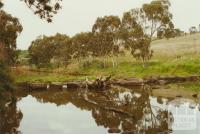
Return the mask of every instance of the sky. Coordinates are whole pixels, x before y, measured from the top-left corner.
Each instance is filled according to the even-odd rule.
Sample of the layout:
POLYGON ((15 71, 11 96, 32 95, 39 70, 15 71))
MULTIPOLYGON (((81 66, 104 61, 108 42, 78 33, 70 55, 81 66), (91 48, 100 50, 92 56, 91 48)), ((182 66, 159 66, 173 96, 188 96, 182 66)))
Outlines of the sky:
MULTIPOLYGON (((37 16, 30 10, 28 8, 23 1, 19 0, 4 0, 4 10, 11 14, 19 19, 23 27, 23 31, 20 35, 17 40, 17 49, 28 49, 31 43, 31 41, 35 40, 38 36, 43 35, 53 35, 57 33, 68 34, 66 35, 72 36, 80 32, 86 32, 91 31, 92 25, 94 24, 97 17, 102 17, 106 15, 117 15, 121 17, 125 11, 142 6, 142 4, 151 2, 151 0, 63 0, 62 5, 62 9, 55 15, 53 19, 53 23, 48 23, 44 20, 42 20, 37 16)), ((171 0, 171 11, 173 15, 173 20, 175 27, 180 29, 186 31, 192 26, 198 26, 200 23, 200 15, 199 17, 200 10, 199 6, 200 4, 200 0, 171 0)))

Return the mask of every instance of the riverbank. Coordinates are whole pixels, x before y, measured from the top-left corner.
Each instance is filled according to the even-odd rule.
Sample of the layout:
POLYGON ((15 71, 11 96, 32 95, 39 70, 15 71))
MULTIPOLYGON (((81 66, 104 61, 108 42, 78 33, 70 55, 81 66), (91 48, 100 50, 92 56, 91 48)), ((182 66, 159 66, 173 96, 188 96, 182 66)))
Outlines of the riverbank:
POLYGON ((119 63, 116 67, 112 67, 110 62, 108 62, 109 67, 103 68, 97 66, 99 65, 94 62, 90 67, 86 68, 80 67, 82 66, 77 65, 73 68, 71 64, 67 67, 53 69, 49 68, 37 69, 32 69, 25 67, 19 67, 12 70, 12 73, 14 78, 16 82, 63 82, 77 80, 85 80, 87 76, 88 80, 92 80, 98 77, 102 76, 106 76, 110 75, 114 78, 133 78, 131 77, 139 78, 152 77, 150 76, 157 77, 181 76, 188 77, 186 76, 200 75, 200 57, 195 56, 197 57, 188 57, 181 59, 174 59, 154 61, 150 61, 150 62, 146 68, 143 68, 141 64, 139 62, 135 61, 129 62, 125 60, 123 61, 119 61, 119 63))
POLYGON ((115 86, 127 87, 134 88, 138 87, 149 86, 153 89, 157 89, 159 87, 165 87, 167 86, 171 88, 180 89, 180 88, 182 84, 182 89, 187 89, 188 91, 190 90, 199 93, 200 86, 199 82, 200 80, 200 76, 180 77, 159 77, 139 78, 118 79, 113 79, 112 80, 110 76, 108 77, 104 77, 94 80, 77 81, 65 82, 22 82, 16 83, 16 88, 24 89, 28 91, 34 91, 47 90, 54 89, 52 90, 61 89, 89 89, 97 91, 103 91, 111 88, 112 85, 115 86))
MULTIPOLYGON (((200 75, 200 33, 179 37, 167 40, 165 39, 153 41, 151 47, 154 52, 152 58, 149 62, 145 68, 143 68, 141 62, 134 59, 129 52, 125 52, 125 54, 117 57, 90 58, 85 58, 79 61, 73 60, 66 66, 59 67, 54 66, 50 66, 45 68, 38 69, 34 67, 24 66, 20 66, 12 70, 13 76, 16 82, 64 82, 69 81, 86 80, 86 76, 90 81, 94 79, 101 76, 107 76, 111 75, 112 77, 118 79, 129 78, 133 78, 157 77, 169 77, 180 76, 185 77, 197 75, 200 75), (113 66, 113 59, 115 63, 113 66)), ((25 57, 22 53, 21 58, 25 57)))

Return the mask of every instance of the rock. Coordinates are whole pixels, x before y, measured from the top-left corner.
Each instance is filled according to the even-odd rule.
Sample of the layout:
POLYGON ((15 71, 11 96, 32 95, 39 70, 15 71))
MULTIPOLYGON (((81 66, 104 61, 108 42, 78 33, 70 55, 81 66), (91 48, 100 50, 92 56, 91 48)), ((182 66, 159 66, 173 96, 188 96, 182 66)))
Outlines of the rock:
POLYGON ((117 128, 110 128, 108 131, 108 133, 121 133, 121 130, 117 128))
POLYGON ((29 88, 29 84, 27 82, 23 82, 21 83, 17 83, 16 86, 21 89, 25 89, 29 88))
POLYGON ((65 84, 62 84, 67 86, 67 89, 73 89, 80 88, 82 84, 79 82, 69 82, 65 84))
POLYGON ((32 90, 47 90, 47 85, 49 84, 43 83, 30 83, 32 84, 27 84, 29 85, 29 89, 32 90))
POLYGON ((58 82, 52 82, 49 87, 49 89, 62 89, 63 86, 62 83, 58 82))
POLYGON ((146 84, 151 84, 149 85, 154 84, 160 84, 158 82, 158 78, 154 77, 149 77, 151 78, 144 78, 145 85, 146 84))

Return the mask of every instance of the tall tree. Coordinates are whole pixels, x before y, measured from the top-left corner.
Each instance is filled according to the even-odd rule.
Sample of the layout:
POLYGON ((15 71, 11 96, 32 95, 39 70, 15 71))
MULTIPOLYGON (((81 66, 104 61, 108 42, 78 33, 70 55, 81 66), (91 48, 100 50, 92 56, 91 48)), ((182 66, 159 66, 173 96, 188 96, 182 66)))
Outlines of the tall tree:
POLYGON ((28 50, 29 52, 30 58, 30 62, 31 64, 35 64, 38 67, 43 67, 49 65, 51 61, 58 63, 58 65, 66 63, 71 59, 72 51, 73 53, 71 46, 70 39, 67 35, 57 34, 56 35, 47 37, 48 36, 41 36, 39 37, 31 43, 31 45, 28 50))
POLYGON ((16 54, 16 40, 18 36, 21 32, 22 31, 22 27, 18 19, 14 17, 13 17, 9 14, 8 14, 2 10, 0 10, 0 43, 0 60, 6 61, 6 62, 10 64, 14 63, 17 55, 16 54))
POLYGON ((94 25, 93 26, 92 31, 96 39, 96 43, 99 43, 93 46, 97 49, 94 51, 94 55, 103 56, 104 56, 110 55, 116 52, 114 51, 117 46, 116 46, 117 44, 115 43, 118 39, 116 35, 120 28, 121 23, 119 17, 117 16, 106 16, 102 18, 97 18, 97 19, 94 25))
POLYGON ((93 36, 91 32, 86 32, 88 33, 81 33, 77 34, 73 37, 72 38, 72 45, 75 59, 76 58, 80 58, 89 57, 87 56, 91 55, 91 51, 92 39, 93 36))
MULTIPOLYGON (((6 64, 13 64, 16 58, 16 40, 19 34, 22 30, 22 27, 18 19, 13 17, 2 10, 1 9, 3 7, 3 3, 2 0, 0 0, 0 116, 3 114, 1 108, 5 106, 6 101, 11 98, 6 95, 4 95, 5 90, 8 91, 12 89, 12 81, 9 74, 9 68, 6 64)), ((49 22, 53 21, 52 20, 53 14, 56 14, 59 9, 61 8, 59 2, 62 0, 54 0, 57 1, 52 4, 50 0, 23 0, 28 6, 30 8, 34 11, 34 13, 40 16, 40 18, 45 19, 49 22)), ((13 129, 8 132, 14 131, 13 129)), ((3 127, 3 133, 5 129, 3 127)), ((1 121, 2 123, 7 124, 5 123, 1 121)), ((20 119, 16 120, 19 121, 19 120, 20 119)))
POLYGON ((130 11, 124 14, 123 18, 122 33, 126 33, 126 34, 122 36, 131 49, 133 56, 137 58, 138 59, 142 59, 144 67, 146 62, 150 59, 152 55, 152 51, 150 49, 150 45, 152 40, 159 31, 159 36, 164 36, 168 37, 170 33, 169 31, 171 31, 175 28, 172 22, 172 15, 169 11, 170 3, 168 0, 155 0, 150 3, 146 4, 145 4, 140 8, 133 9, 130 11))
MULTIPOLYGON (((119 52, 119 45, 118 43, 119 39, 117 35, 117 32, 118 34, 120 28, 121 22, 118 16, 104 16, 106 17, 98 18, 93 26, 92 30, 93 34, 93 55, 96 56, 108 56, 113 57, 113 56, 118 54, 119 52)), ((104 61, 104 67, 105 65, 105 59, 104 61)))
POLYGON ((16 56, 16 39, 19 34, 22 30, 22 27, 17 18, 15 18, 3 11, 1 8, 3 5, 0 1, 0 108, 1 110, 1 106, 2 100, 8 99, 9 97, 2 94, 6 91, 12 91, 12 80, 9 74, 9 70, 8 65, 13 64, 15 60, 16 56))
POLYGON ((59 66, 61 65, 65 65, 69 63, 69 59, 70 61, 72 57, 74 52, 73 51, 72 43, 71 42, 71 38, 68 36, 64 34, 56 34, 53 38, 54 42, 56 43, 56 47, 55 52, 53 58, 54 62, 59 66))
POLYGON ((164 34, 165 30, 173 29, 174 27, 173 23, 172 22, 172 15, 169 11, 169 9, 171 5, 169 1, 167 0, 153 0, 152 2, 147 4, 143 4, 142 8, 137 9, 133 9, 131 12, 132 14, 136 19, 137 23, 141 25, 143 29, 143 30, 149 37, 151 39, 154 37, 157 32, 157 31, 162 30, 164 34))
POLYGON ((151 58, 153 52, 150 49, 150 38, 145 34, 141 25, 137 23, 137 20, 132 16, 130 12, 125 12, 122 19, 122 24, 120 32, 120 36, 126 49, 130 49, 131 50, 131 54, 137 59, 140 60, 138 59, 142 60, 143 64, 143 66, 145 66, 145 62, 151 58))
POLYGON ((53 41, 52 37, 42 36, 39 37, 31 43, 31 45, 28 50, 29 51, 30 59, 30 63, 34 64, 38 67, 42 67, 48 65, 53 57, 54 55, 54 53, 56 49, 56 44, 54 43, 57 43, 53 41))

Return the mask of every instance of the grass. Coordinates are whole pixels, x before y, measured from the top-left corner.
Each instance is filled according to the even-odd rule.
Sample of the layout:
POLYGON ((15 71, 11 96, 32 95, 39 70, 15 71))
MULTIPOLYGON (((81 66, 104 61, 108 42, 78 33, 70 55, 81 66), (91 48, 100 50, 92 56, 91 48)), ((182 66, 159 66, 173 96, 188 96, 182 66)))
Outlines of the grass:
POLYGON ((38 72, 38 70, 32 71, 28 71, 27 67, 22 68, 22 67, 18 68, 13 71, 13 76, 17 82, 22 82, 26 81, 35 82, 48 82, 50 81, 59 82, 75 80, 83 80, 87 75, 89 79, 93 79, 99 76, 111 75, 115 78, 120 78, 135 77, 142 78, 140 77, 159 76, 183 76, 200 75, 200 34, 189 35, 185 36, 168 40, 165 39, 161 40, 157 40, 152 43, 152 48, 154 52, 154 56, 149 62, 147 67, 143 68, 141 62, 137 61, 128 53, 124 56, 115 57, 118 65, 114 67, 112 65, 112 61, 110 58, 106 58, 106 67, 103 69, 102 64, 103 58, 87 59, 82 60, 79 64, 77 61, 72 61, 71 64, 66 67, 52 69, 48 68, 40 69, 44 72, 38 72), (84 67, 85 63, 87 63, 87 67, 84 67))

